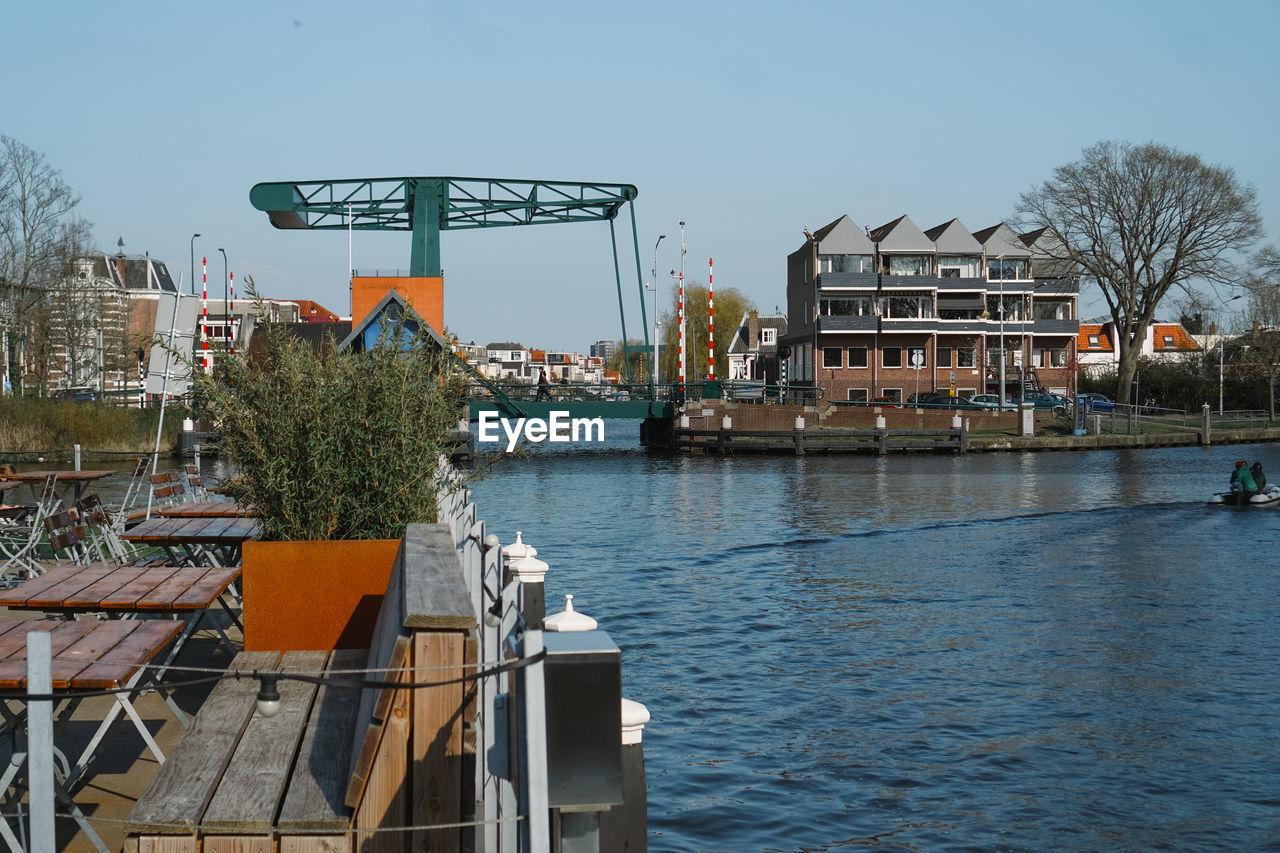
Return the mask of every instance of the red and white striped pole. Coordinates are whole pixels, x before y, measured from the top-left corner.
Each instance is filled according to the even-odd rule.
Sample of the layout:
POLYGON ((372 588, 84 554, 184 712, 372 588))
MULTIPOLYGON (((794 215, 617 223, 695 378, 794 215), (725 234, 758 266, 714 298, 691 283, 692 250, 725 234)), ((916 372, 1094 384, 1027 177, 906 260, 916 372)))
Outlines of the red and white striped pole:
POLYGON ((234 273, 229 273, 230 283, 229 288, 229 303, 227 308, 227 312, 229 329, 229 336, 226 340, 229 354, 234 354, 235 329, 234 308, 234 273))
POLYGON ((202 367, 207 374, 209 368, 208 353, 208 332, 207 309, 207 257, 202 257, 202 313, 201 332, 202 354, 202 367))
POLYGON ((713 264, 713 259, 709 257, 708 290, 709 327, 708 336, 708 348, 709 352, 708 359, 708 380, 715 381, 714 360, 714 292, 712 280, 713 264))
POLYGON ((680 272, 679 281, 678 312, 679 317, 678 340, 679 372, 679 383, 681 395, 683 394, 686 380, 686 367, 684 342, 685 326, 685 317, 683 283, 683 274, 680 272))

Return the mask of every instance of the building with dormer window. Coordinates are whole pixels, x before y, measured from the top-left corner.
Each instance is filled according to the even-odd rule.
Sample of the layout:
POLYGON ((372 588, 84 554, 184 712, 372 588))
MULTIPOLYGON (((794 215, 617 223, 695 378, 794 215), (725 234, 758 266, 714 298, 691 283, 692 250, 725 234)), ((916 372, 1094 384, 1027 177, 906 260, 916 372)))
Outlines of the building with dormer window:
POLYGON ((845 215, 807 236, 804 244, 787 258, 787 332, 781 341, 791 381, 823 387, 827 400, 860 402, 879 397, 904 400, 917 390, 967 395, 1000 392, 1000 363, 1004 360, 1005 396, 1018 397, 1022 389, 1041 389, 1063 394, 1074 390, 1079 278, 1049 259, 1043 231, 1019 236, 1003 223, 970 233, 957 218, 923 231, 905 215, 874 229, 863 229, 845 215))

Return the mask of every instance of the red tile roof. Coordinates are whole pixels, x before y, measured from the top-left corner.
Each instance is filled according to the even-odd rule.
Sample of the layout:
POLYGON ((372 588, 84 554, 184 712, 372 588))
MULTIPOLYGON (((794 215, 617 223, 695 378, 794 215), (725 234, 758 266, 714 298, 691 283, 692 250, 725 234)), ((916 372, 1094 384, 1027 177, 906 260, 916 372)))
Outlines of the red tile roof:
POLYGON ((1180 324, 1158 324, 1153 327, 1153 347, 1155 351, 1196 351, 1200 348, 1180 324), (1168 345, 1165 341, 1166 337, 1172 339, 1168 345))
POLYGON ((1105 332, 1105 326, 1093 324, 1081 324, 1079 328, 1077 346, 1077 352, 1109 352, 1113 350, 1113 345, 1109 337, 1105 332), (1097 345, 1091 346, 1089 342, 1090 336, 1097 336, 1098 341, 1097 345))

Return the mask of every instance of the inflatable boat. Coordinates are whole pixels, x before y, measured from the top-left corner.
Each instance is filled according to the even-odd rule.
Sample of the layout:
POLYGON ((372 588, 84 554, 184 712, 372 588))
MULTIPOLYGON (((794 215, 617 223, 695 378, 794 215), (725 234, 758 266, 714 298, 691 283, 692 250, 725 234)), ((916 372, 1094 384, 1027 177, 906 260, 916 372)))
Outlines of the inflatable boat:
POLYGON ((1239 506, 1247 506, 1256 507, 1269 506, 1280 503, 1280 486, 1271 485, 1258 492, 1247 492, 1236 485, 1231 491, 1214 494, 1209 498, 1208 503, 1212 505, 1239 506))

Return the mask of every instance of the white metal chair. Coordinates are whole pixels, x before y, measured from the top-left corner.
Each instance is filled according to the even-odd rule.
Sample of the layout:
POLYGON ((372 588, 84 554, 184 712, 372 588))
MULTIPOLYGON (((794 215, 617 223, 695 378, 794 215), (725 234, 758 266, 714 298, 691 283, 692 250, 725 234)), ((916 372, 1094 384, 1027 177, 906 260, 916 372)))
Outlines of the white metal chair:
POLYGON ((46 479, 40 498, 23 519, 16 523, 0 526, 0 583, 11 584, 41 573, 41 566, 38 560, 38 549, 45 537, 44 519, 59 508, 60 501, 56 494, 56 474, 51 474, 46 479))

